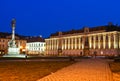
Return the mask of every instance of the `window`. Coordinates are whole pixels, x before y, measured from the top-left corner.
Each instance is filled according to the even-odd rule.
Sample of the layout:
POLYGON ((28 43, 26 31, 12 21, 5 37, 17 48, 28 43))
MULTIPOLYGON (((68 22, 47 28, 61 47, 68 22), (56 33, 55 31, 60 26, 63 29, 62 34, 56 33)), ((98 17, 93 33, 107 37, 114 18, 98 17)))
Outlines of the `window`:
POLYGON ((41 46, 40 43, 39 46, 41 46))

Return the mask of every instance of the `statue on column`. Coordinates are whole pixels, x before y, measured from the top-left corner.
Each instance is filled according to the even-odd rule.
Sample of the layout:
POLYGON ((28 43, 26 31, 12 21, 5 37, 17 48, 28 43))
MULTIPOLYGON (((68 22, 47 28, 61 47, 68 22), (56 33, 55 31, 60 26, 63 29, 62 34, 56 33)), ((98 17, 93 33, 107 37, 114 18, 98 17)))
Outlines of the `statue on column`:
POLYGON ((8 43, 8 53, 3 56, 4 57, 16 57, 14 58, 18 57, 16 58, 22 58, 20 57, 24 58, 27 56, 24 54, 20 54, 20 43, 19 41, 16 45, 15 36, 15 30, 16 20, 14 19, 13 18, 11 22, 12 30, 12 37, 10 41, 8 43))
POLYGON ((15 30, 16 20, 14 19, 13 18, 11 22, 12 30, 12 38, 8 43, 8 47, 16 47, 15 40, 15 30))

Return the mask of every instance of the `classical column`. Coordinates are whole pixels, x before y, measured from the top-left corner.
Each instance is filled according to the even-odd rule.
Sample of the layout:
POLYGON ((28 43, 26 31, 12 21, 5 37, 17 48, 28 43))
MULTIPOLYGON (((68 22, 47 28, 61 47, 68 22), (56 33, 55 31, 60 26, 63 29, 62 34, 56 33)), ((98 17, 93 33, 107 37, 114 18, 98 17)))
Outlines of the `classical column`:
POLYGON ((53 45, 52 49, 54 50, 54 38, 52 41, 52 47, 53 45))
POLYGON ((83 37, 82 37, 81 41, 82 39, 82 49, 84 49, 84 41, 85 41, 83 37))
POLYGON ((98 35, 98 47, 100 50, 101 47, 101 43, 100 45, 101 41, 100 43, 101 35, 98 35))
POLYGON ((62 42, 61 46, 62 44, 62 51, 64 48, 64 39, 60 40, 62 41, 61 44, 62 42))
POLYGON ((79 49, 81 49, 81 37, 77 40, 79 40, 79 49))
POLYGON ((66 38, 66 50, 68 50, 68 38, 66 38))
POLYGON ((71 38, 71 49, 73 49, 73 38, 71 38))
POLYGON ((54 51, 55 41, 54 43, 55 40, 53 38, 53 49, 54 51))
POLYGON ((48 40, 44 41, 46 42, 46 50, 48 50, 48 40))
POLYGON ((93 39, 94 43, 94 47, 93 47, 95 50, 96 46, 96 36, 94 36, 93 39))
POLYGON ((59 39, 57 39, 56 43, 57 41, 57 48, 58 50, 59 40, 59 39))
POLYGON ((54 39, 54 50, 56 50, 56 39, 54 39))
POLYGON ((50 42, 50 50, 52 50, 52 45, 51 40, 49 40, 50 42))
POLYGON ((118 48, 117 47, 116 38, 116 34, 114 34, 114 49, 118 48))
POLYGON ((117 37, 119 37, 117 33, 116 38, 116 47, 118 50, 119 42, 118 44, 119 38, 117 37))
POLYGON ((68 38, 68 51, 70 48, 70 38, 68 38))
POLYGON ((106 35, 103 35, 103 49, 105 49, 106 45, 106 35))
POLYGON ((50 40, 51 48, 52 51, 52 40, 50 40))
POLYGON ((12 40, 15 40, 15 30, 16 20, 14 19, 13 18, 11 22, 12 28, 12 40))
POLYGON ((51 50, 51 44, 49 39, 49 50, 51 50))
POLYGON ((110 50, 111 46, 111 35, 109 33, 108 38, 108 47, 110 50))
POLYGON ((48 40, 48 50, 50 50, 50 40, 48 40))
POLYGON ((53 49, 53 38, 51 41, 52 51, 53 49))
POLYGON ((74 45, 76 50, 77 48, 77 38, 75 38, 75 44, 74 45))
POLYGON ((91 41, 91 36, 89 36, 89 48, 91 49, 92 46, 91 41))
POLYGON ((119 50, 120 48, 120 33, 119 35, 119 50))
POLYGON ((65 45, 64 49, 66 50, 67 43, 67 39, 63 39, 65 40, 65 45))

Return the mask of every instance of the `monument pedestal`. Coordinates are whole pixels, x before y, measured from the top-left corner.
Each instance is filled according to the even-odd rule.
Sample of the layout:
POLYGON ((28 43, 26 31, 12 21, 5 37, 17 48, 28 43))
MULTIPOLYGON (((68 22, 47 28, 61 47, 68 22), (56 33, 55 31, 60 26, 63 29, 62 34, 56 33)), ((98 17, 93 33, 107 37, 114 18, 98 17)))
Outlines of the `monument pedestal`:
POLYGON ((8 48, 8 54, 14 54, 12 55, 16 54, 20 54, 20 49, 18 48, 8 48))
POLYGON ((13 57, 22 58, 26 58, 26 55, 24 54, 20 54, 20 49, 18 48, 10 48, 12 47, 8 48, 8 54, 7 54, 2 57, 13 57))

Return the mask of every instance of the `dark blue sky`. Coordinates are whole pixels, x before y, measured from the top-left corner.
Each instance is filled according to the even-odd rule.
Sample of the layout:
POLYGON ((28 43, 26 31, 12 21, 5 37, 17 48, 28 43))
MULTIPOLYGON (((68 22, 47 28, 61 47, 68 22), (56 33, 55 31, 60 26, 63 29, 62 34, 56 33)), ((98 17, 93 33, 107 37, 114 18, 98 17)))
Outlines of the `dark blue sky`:
POLYGON ((106 25, 109 23, 107 22, 112 22, 115 24, 120 24, 120 0, 0 0, 0 32, 11 32, 11 30, 10 23, 12 18, 16 18, 16 33, 23 35, 28 35, 33 36, 42 35, 43 37, 47 37, 52 33, 54 33, 58 31, 65 31, 73 29, 79 29, 83 27, 84 26, 92 27, 95 26, 106 25))

